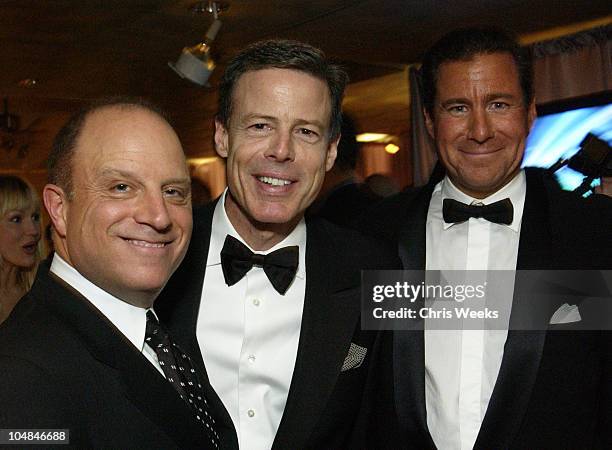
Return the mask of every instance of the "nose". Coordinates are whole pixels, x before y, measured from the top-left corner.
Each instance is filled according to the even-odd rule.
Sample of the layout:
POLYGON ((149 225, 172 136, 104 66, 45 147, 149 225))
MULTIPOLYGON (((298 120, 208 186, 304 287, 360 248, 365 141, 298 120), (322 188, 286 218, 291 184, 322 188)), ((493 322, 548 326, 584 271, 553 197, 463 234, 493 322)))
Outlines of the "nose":
POLYGON ((39 221, 32 218, 29 220, 25 221, 26 225, 26 229, 25 231, 28 236, 31 236, 36 238, 37 240, 40 239, 41 233, 41 225, 39 221))
POLYGON ((485 108, 475 108, 471 116, 470 120, 468 136, 471 139, 479 143, 483 143, 493 137, 494 133, 494 129, 492 125, 491 120, 485 108))
POLYGON ((150 226, 158 232, 166 232, 171 228, 172 222, 167 206, 166 202, 161 191, 160 192, 150 193, 145 193, 139 200, 134 212, 134 218, 136 222, 150 226))
POLYGON ((289 131, 279 131, 275 136, 266 152, 266 157, 274 160, 278 162, 294 161, 295 154, 294 143, 292 137, 292 133, 289 131))

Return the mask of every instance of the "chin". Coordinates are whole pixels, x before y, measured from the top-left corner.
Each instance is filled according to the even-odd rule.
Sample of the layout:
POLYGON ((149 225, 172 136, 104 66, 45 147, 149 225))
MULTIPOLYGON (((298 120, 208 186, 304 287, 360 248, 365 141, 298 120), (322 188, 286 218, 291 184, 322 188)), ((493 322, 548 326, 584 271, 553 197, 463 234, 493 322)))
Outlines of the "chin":
POLYGON ((156 275, 150 272, 144 276, 138 277, 134 277, 130 279, 125 282, 126 286, 135 291, 146 292, 159 292, 164 287, 171 275, 171 273, 164 272, 164 274, 156 275))

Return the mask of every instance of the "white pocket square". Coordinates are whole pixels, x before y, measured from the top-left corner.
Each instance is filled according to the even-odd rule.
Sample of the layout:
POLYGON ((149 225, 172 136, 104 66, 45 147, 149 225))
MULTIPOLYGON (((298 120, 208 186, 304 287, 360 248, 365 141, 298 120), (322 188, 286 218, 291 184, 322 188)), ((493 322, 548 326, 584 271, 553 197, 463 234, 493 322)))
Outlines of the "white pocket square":
POLYGON ((342 372, 360 367, 365 359, 367 348, 351 343, 349 349, 348 353, 344 361, 341 371, 342 372))
POLYGON ((581 321, 581 316, 577 305, 570 305, 565 303, 555 312, 551 318, 549 323, 550 325, 571 323, 581 321))

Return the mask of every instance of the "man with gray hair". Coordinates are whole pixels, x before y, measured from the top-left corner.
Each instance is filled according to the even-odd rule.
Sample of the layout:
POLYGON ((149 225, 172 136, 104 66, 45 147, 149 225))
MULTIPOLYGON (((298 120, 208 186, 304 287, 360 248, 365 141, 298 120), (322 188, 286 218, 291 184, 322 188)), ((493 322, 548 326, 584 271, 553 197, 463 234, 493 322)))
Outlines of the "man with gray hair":
POLYGON ((192 351, 201 350, 210 381, 226 407, 236 428, 241 448, 258 449, 350 448, 363 445, 354 426, 362 406, 362 398, 378 347, 377 333, 360 330, 360 269, 396 267, 399 263, 388 248, 371 239, 321 220, 304 220, 304 211, 316 198, 326 173, 335 162, 341 122, 341 104, 347 76, 338 66, 329 63, 320 50, 296 41, 274 40, 255 43, 242 51, 229 63, 221 82, 215 137, 216 152, 225 159, 228 188, 217 202, 194 212, 194 236, 185 260, 162 294, 171 330, 192 339, 192 351))

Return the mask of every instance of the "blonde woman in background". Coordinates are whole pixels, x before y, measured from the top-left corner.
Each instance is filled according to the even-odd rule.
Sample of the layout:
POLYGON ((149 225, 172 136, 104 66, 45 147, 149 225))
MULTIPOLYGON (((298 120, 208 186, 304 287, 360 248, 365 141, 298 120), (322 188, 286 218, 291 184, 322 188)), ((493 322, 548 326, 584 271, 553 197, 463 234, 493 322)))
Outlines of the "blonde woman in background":
POLYGON ((34 278, 38 264, 43 256, 43 243, 41 239, 40 202, 36 193, 28 183, 16 176, 0 176, 0 324, 5 320, 21 297, 29 290, 34 278))

